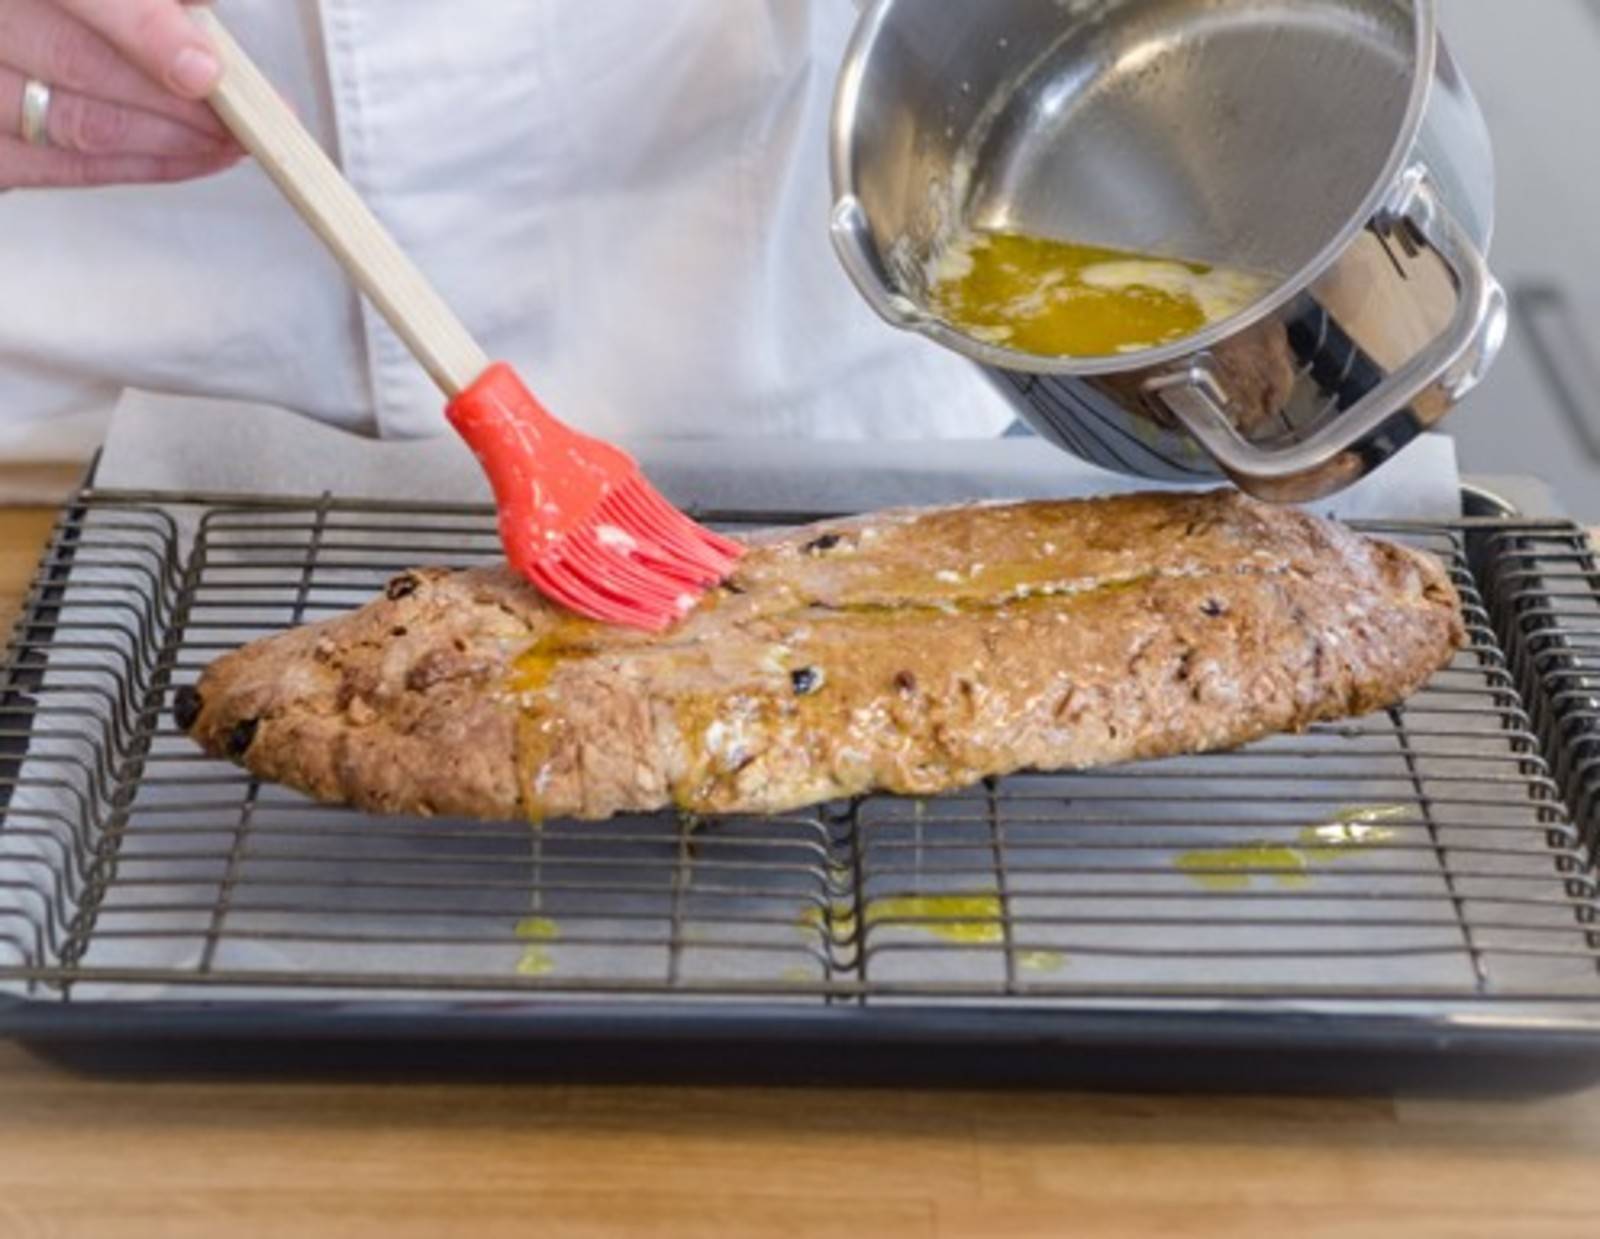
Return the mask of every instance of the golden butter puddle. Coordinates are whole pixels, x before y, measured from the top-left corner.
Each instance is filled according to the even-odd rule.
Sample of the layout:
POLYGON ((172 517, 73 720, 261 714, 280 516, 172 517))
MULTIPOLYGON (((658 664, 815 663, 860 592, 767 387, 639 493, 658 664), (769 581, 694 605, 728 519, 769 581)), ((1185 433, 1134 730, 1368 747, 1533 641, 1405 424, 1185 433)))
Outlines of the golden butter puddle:
MULTIPOLYGON (((869 900, 864 914, 867 925, 918 931, 948 942, 964 945, 997 945, 1005 942, 1002 902, 997 892, 981 891, 935 895, 893 896, 869 900)), ((848 939, 855 935, 857 923, 854 903, 836 900, 828 910, 817 906, 807 910, 800 923, 808 928, 829 928, 836 938, 848 939)), ((1025 949, 1016 953, 1017 966, 1029 972, 1055 972, 1066 966, 1066 956, 1054 950, 1025 949)))
POLYGON ((806 909, 797 923, 801 928, 824 931, 836 940, 848 940, 854 937, 857 929, 854 904, 846 900, 835 900, 827 907, 813 906, 806 909))
POLYGON ((542 917, 528 917, 518 922, 514 931, 517 937, 529 943, 524 949, 515 969, 518 975, 536 977, 551 975, 555 968, 554 957, 544 944, 560 938, 559 927, 553 919, 542 917))
POLYGON ((1156 347, 1179 340, 1246 308, 1270 289, 1271 280, 1263 275, 1008 232, 974 231, 961 236, 941 254, 931 273, 931 302, 936 314, 976 339, 1043 356, 1106 356, 1156 347))
POLYGON ((898 896, 875 899, 868 902, 865 917, 869 926, 887 922, 910 922, 896 927, 917 930, 949 942, 968 944, 996 944, 1004 941, 1001 902, 997 893, 980 892, 922 896, 898 896))
POLYGON ((1299 887, 1311 882, 1310 866, 1314 863, 1338 861, 1394 839, 1397 833, 1383 823, 1405 820, 1412 812, 1404 805, 1378 805, 1345 809, 1329 822, 1304 828, 1293 845, 1261 842, 1230 849, 1199 849, 1181 854, 1173 863, 1199 885, 1216 890, 1236 890, 1248 888, 1255 877, 1265 878, 1285 887, 1299 887))

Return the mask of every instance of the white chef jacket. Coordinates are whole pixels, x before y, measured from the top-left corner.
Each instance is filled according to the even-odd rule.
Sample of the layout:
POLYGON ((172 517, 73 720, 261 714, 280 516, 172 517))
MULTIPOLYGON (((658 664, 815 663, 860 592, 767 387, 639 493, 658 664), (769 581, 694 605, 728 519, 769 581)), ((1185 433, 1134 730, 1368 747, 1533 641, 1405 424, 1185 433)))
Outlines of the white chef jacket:
MULTIPOLYGON (((248 0, 222 0, 221 12, 331 150, 362 194, 493 355, 511 361, 558 416, 603 436, 985 437, 1012 420, 1000 398, 965 361, 878 322, 850 286, 829 248, 826 134, 834 75, 857 10, 848 0, 248 0)), ((224 396, 282 405, 362 433, 402 438, 443 433, 442 400, 417 364, 252 164, 183 186, 0 194, 0 459, 85 453, 124 386, 224 396)))

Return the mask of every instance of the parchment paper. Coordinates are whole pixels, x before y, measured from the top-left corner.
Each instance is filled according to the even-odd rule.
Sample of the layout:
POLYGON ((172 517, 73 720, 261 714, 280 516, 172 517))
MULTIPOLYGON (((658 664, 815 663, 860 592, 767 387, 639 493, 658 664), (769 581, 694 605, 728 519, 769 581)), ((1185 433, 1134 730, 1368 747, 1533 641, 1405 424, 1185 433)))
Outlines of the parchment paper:
MULTIPOLYGON (((983 498, 1071 497, 1149 488, 1150 484, 1091 467, 1033 437, 977 440, 828 442, 729 439, 712 441, 642 440, 622 444, 638 457, 652 481, 674 502, 705 508, 752 507, 790 511, 838 511, 983 498)), ((126 396, 116 411, 97 477, 105 487, 314 495, 326 492, 350 498, 488 502, 489 492, 474 458, 452 433, 431 441, 379 442, 359 438, 279 409, 134 392, 126 396)), ((1313 508, 1339 517, 1436 518, 1460 515, 1460 484, 1453 439, 1430 434, 1365 481, 1313 508)))

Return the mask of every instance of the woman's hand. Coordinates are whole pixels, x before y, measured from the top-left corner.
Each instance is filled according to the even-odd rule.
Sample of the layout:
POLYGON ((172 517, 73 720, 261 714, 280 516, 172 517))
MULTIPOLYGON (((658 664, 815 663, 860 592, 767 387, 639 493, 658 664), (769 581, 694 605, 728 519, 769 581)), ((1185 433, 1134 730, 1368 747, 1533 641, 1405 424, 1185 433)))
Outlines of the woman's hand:
POLYGON ((189 21, 179 0, 0 0, 0 189, 178 181, 210 174, 233 164, 243 153, 202 100, 215 83, 219 65, 203 33, 189 21))

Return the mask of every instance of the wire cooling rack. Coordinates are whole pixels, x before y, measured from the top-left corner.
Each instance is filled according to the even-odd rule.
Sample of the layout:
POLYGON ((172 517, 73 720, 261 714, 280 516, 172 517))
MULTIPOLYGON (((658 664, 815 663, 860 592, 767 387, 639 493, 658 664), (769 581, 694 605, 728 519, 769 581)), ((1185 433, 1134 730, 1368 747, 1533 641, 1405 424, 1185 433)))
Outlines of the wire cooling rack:
POLYGON ((1499 628, 1506 634, 1519 687, 1532 705, 1531 715, 1582 830, 1591 856, 1600 851, 1600 567, 1588 537, 1570 530, 1517 529, 1494 532, 1488 539, 1486 577, 1499 628))
MULTIPOLYGON (((818 1009, 872 1012, 1290 1011, 1525 1028, 1531 1020, 1600 1033, 1600 935, 1594 855, 1600 780, 1600 573, 1574 526, 1489 520, 1367 527, 1440 555, 1462 594, 1471 645, 1414 698, 1389 712, 1220 754, 1077 774, 1024 774, 927 801, 875 796, 792 815, 698 820, 667 814, 545 826, 374 817, 315 805, 201 756, 171 721, 172 694, 219 654, 255 637, 354 608, 407 566, 490 563, 499 555, 491 512, 480 508, 85 492, 57 527, 0 673, 0 1027, 43 1026, 71 1011, 286 1011, 511 1010, 531 1022, 603 1002, 644 1022, 666 1009, 758 1013, 775 1029, 818 1009)), ((704 515, 732 529, 798 518, 745 511, 704 515)))

